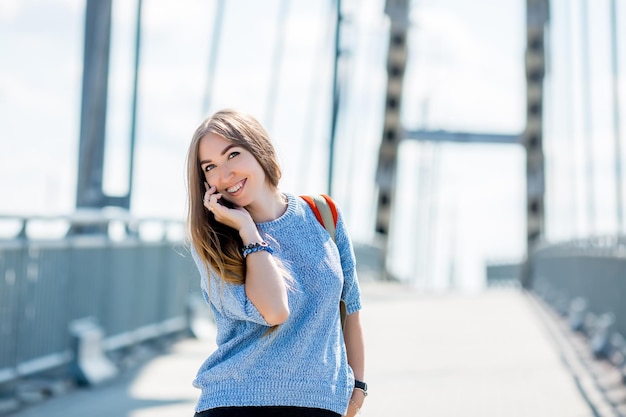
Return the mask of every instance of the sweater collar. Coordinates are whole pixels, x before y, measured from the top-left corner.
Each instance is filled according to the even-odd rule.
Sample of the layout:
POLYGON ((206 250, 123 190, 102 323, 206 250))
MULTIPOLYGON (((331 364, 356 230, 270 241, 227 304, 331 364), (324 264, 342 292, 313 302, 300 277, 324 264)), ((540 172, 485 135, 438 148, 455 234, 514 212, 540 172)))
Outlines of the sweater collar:
POLYGON ((297 204, 296 196, 290 193, 283 193, 287 198, 287 209, 281 216, 276 219, 266 222, 256 223, 257 227, 261 229, 267 229, 276 227, 285 224, 295 217, 297 204))

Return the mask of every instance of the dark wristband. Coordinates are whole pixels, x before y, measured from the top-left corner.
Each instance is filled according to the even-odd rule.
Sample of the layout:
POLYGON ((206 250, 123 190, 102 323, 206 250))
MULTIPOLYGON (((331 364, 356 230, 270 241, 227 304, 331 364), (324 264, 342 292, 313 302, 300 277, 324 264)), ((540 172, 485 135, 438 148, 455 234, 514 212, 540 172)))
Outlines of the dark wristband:
POLYGON ((367 385, 365 382, 357 380, 355 380, 355 389, 357 389, 362 390, 365 395, 366 397, 367 395, 367 385))

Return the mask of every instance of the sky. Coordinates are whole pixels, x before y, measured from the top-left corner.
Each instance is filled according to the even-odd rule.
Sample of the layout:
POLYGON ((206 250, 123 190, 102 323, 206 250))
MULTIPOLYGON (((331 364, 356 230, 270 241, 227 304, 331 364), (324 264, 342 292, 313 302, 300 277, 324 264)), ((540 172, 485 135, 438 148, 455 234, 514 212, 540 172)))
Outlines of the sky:
POLYGON ((593 2, 585 12, 577 1, 553 0, 551 66, 548 74, 546 96, 548 112, 546 129, 547 143, 545 147, 549 209, 548 213, 549 235, 552 240, 624 233, 624 228, 618 230, 616 215, 616 154, 623 161, 626 154, 623 143, 619 154, 615 144, 613 92, 617 91, 621 104, 619 114, 621 127, 620 142, 624 142, 624 122, 626 118, 626 54, 626 27, 623 23, 626 18, 626 4, 616 1, 618 75, 614 77, 612 66, 610 22, 610 0, 593 2), (589 52, 585 53, 584 42, 588 38, 589 52), (588 27, 587 38, 583 29, 586 23, 588 27))
MULTIPOLYGON (((284 173, 280 188, 298 194, 326 192, 333 56, 333 2, 229 0, 226 5, 212 88, 207 88, 216 2, 151 0, 144 3, 136 153, 131 212, 136 217, 185 218, 184 160, 192 132, 209 113, 228 106, 250 112, 266 126, 277 147, 284 173), (278 22, 281 9, 288 15, 284 28, 278 22), (210 108, 204 109, 209 90, 210 108)), ((405 141, 401 145, 389 266, 395 275, 424 289, 447 290, 453 285, 468 290, 483 288, 486 262, 522 260, 525 249, 525 156, 522 146, 417 143, 405 141)), ((0 215, 51 215, 71 213, 74 209, 78 150, 85 1, 79 0, 3 0, 0 4, 0 186, 0 215)), ((406 129, 428 128, 472 132, 520 134, 525 125, 525 9, 523 0, 424 0, 411 2, 408 60, 403 94, 402 123, 406 129)), ((333 195, 345 213, 355 243, 372 243, 376 192, 374 177, 383 121, 388 24, 382 0, 343 0, 342 37, 343 92, 337 132, 333 195)), ((564 75, 573 59, 558 49, 553 52, 550 124, 548 154, 556 158, 550 162, 548 232, 555 238, 569 238, 589 228, 583 214, 574 219, 570 206, 584 203, 583 182, 572 183, 584 159, 583 147, 576 145, 575 161, 563 156, 571 146, 563 138, 567 92, 572 93, 573 114, 580 115, 580 88, 568 88, 581 80, 575 69, 564 75)), ((126 193, 128 183, 128 154, 136 1, 114 1, 109 83, 104 190, 111 195, 126 193)), ((577 29, 576 6, 567 12, 565 0, 553 0, 554 44, 559 45, 577 29)), ((593 100, 606 103, 606 63, 593 65, 602 87, 593 100)), ((606 28, 606 7, 597 7, 592 14, 592 27, 606 28)), ((603 197, 601 210, 611 210, 610 186, 596 190, 603 197)), ((594 47, 606 39, 594 39, 593 53, 604 63, 607 51, 594 47)), ((608 140, 598 155, 597 167, 607 166, 601 156, 611 154, 608 140)), ((606 119, 600 119, 595 125, 604 139, 606 119)), ((599 230, 612 230, 615 222, 606 219, 599 230)), ((604 184, 600 176, 612 176, 598 167, 597 182, 604 184)))

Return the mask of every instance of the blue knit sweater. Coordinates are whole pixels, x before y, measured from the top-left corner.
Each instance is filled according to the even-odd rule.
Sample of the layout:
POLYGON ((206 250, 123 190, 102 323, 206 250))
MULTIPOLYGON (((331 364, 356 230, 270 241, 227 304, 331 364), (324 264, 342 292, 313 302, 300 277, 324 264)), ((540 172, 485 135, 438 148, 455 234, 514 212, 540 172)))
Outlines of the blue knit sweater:
POLYGON ((228 406, 294 406, 326 409, 344 415, 354 386, 354 375, 348 364, 339 317, 339 300, 344 298, 348 315, 361 309, 360 292, 355 269, 354 253, 341 212, 338 219, 335 244, 303 199, 287 193, 288 207, 285 213, 275 221, 256 224, 262 236, 274 249, 274 256, 280 259, 295 280, 288 294, 290 316, 275 332, 265 335, 269 325, 246 296, 244 286, 225 283, 211 269, 210 280, 205 266, 192 247, 192 253, 200 272, 203 295, 212 308, 217 327, 217 348, 202 365, 193 384, 202 390, 195 411, 228 406))

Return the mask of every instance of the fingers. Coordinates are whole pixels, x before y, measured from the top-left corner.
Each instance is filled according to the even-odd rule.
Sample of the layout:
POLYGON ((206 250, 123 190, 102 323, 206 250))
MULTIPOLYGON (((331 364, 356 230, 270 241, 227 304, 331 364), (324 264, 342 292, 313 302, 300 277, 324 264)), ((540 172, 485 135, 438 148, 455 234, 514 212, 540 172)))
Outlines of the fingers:
POLYGON ((216 192, 217 190, 215 186, 209 186, 205 181, 205 188, 206 190, 203 197, 203 204, 209 211, 213 211, 213 207, 217 204, 217 199, 221 198, 221 194, 216 192))
POLYGON ((215 193, 216 189, 216 187, 214 186, 209 186, 208 183, 204 182, 205 190, 204 197, 205 201, 212 193, 215 193))

